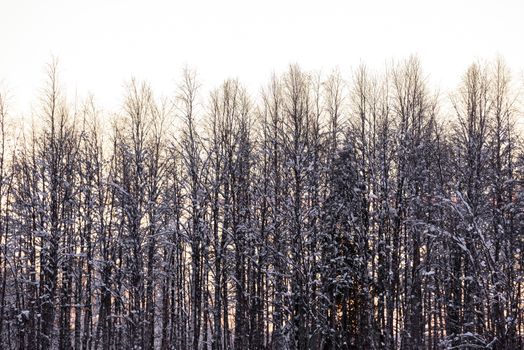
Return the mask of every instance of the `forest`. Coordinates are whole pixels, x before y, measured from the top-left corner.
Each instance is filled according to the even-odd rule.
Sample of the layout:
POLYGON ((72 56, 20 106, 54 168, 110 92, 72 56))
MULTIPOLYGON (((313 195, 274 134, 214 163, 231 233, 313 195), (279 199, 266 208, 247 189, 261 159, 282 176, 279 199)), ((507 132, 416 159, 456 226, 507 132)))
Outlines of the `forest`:
POLYGON ((67 100, 55 59, 46 68, 40 96, 31 115, 21 124, 11 109, 9 94, 0 92, 0 349, 214 349, 524 349, 524 121, 520 92, 524 85, 501 58, 470 64, 453 91, 436 91, 416 55, 374 71, 361 64, 346 78, 336 69, 326 74, 304 70, 296 64, 268 78, 257 94, 249 94, 240 80, 228 79, 211 91, 204 91, 195 71, 186 67, 178 77, 172 96, 158 97, 149 83, 130 78, 123 89, 120 110, 108 112, 96 105, 96 95, 81 102, 67 100))

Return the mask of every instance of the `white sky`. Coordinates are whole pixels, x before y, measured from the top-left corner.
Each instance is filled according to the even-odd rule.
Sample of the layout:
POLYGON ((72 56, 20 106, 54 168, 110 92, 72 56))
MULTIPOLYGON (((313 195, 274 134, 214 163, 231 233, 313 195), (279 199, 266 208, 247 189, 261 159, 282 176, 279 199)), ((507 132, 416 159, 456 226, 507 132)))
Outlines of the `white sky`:
POLYGON ((337 65, 349 79, 351 70, 363 62, 372 68, 380 69, 392 59, 418 54, 431 82, 445 91, 455 87, 466 67, 476 59, 491 59, 500 53, 513 70, 516 81, 523 82, 524 54, 524 1, 463 1, 337 1, 333 0, 303 1, 268 0, 262 1, 164 1, 94 0, 84 1, 58 0, 0 0, 0 80, 11 94, 11 104, 18 113, 27 113, 31 103, 37 103, 38 93, 44 82, 44 68, 53 55, 58 57, 62 81, 70 96, 83 96, 90 90, 100 105, 110 110, 118 109, 124 81, 132 76, 149 81, 158 95, 172 95, 182 68, 186 64, 197 69, 206 90, 213 88, 226 78, 237 77, 256 95, 261 85, 266 84, 272 71, 282 72, 291 63, 299 63, 306 69, 329 71, 337 65))

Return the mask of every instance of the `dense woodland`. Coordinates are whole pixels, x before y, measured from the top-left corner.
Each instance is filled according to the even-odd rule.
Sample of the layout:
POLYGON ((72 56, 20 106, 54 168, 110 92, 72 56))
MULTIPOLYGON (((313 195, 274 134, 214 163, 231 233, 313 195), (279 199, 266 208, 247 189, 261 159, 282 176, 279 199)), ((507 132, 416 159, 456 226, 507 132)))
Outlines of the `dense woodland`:
POLYGON ((0 99, 0 349, 520 349, 524 348, 524 147, 518 93, 523 82, 512 78, 502 59, 469 66, 455 91, 435 93, 415 56, 377 72, 359 66, 348 78, 335 71, 322 75, 292 65, 285 73, 273 75, 257 95, 249 95, 238 80, 227 80, 209 94, 202 90, 195 72, 185 69, 173 95, 160 100, 146 82, 130 80, 123 91, 122 108, 114 113, 104 112, 91 97, 82 103, 66 101, 55 62, 49 65, 40 100, 21 128, 4 92, 0 99))

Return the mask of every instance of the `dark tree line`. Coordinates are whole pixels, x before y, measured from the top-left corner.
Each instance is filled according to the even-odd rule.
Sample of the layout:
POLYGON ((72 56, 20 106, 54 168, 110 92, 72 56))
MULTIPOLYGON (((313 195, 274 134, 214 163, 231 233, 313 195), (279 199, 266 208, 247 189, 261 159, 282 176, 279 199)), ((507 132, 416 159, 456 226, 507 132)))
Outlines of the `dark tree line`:
POLYGON ((148 84, 132 80, 127 84, 121 110, 113 116, 98 110, 92 98, 73 108, 63 97, 55 62, 48 66, 46 83, 31 128, 16 128, 5 94, 0 94, 0 349, 524 349, 524 153, 517 91, 503 60, 469 66, 458 88, 449 96, 439 96, 430 89, 417 58, 409 58, 379 75, 360 66, 346 82, 336 70, 326 77, 306 71, 295 65, 283 74, 273 76, 257 98, 251 97, 237 80, 227 80, 206 98, 193 71, 185 70, 174 98, 158 99, 148 84))

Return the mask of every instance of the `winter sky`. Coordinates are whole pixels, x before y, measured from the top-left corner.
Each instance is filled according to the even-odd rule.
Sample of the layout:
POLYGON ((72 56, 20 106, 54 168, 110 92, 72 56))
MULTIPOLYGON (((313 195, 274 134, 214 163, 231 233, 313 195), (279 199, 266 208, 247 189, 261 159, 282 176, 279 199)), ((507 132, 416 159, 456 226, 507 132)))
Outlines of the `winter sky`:
POLYGON ((305 69, 329 71, 336 66, 348 77, 359 63, 364 62, 372 68, 381 68, 391 60, 418 54, 432 84, 444 91, 454 88, 468 65, 476 59, 491 59, 501 54, 514 72, 515 81, 524 85, 524 2, 520 0, 474 1, 461 0, 427 1, 290 1, 282 0, 244 1, 236 0, 220 1, 98 0, 82 1, 60 0, 0 0, 0 84, 9 90, 12 108, 25 112, 30 102, 35 103, 44 80, 45 65, 54 56, 58 57, 61 79, 69 96, 82 98, 90 90, 100 105, 109 109, 117 108, 123 92, 123 82, 132 76, 149 81, 159 95, 172 95, 181 70, 186 64, 197 69, 205 88, 210 89, 226 78, 238 77, 254 95, 268 79, 272 71, 281 72, 291 63, 298 63, 305 69))

